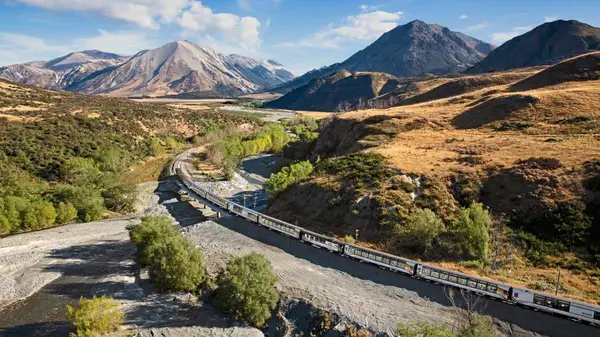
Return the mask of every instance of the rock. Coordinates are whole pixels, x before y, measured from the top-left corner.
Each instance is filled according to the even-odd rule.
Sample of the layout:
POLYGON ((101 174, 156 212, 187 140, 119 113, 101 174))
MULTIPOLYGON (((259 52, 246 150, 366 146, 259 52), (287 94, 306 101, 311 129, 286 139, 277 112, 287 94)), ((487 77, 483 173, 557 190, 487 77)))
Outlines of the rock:
POLYGON ((137 337, 155 337, 159 336, 164 337, 195 337, 199 336, 206 337, 264 337, 263 333, 259 330, 255 328, 247 327, 219 328, 189 327, 181 327, 177 328, 156 328, 140 330, 134 335, 137 337))

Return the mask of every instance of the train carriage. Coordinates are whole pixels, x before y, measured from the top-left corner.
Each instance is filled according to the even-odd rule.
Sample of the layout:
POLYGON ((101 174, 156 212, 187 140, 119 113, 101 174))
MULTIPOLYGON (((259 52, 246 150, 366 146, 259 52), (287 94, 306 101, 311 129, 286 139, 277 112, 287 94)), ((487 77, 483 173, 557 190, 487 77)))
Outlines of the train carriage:
POLYGON ((385 253, 370 249, 349 244, 344 245, 344 255, 346 255, 363 261, 371 263, 393 270, 407 274, 412 276, 417 263, 410 260, 401 258, 394 255, 385 253))
POLYGON ((227 209, 228 203, 229 202, 225 199, 216 195, 211 193, 207 193, 206 195, 206 199, 211 202, 225 209, 227 209))
POLYGON ((233 202, 229 202, 228 209, 230 211, 233 213, 245 218, 255 223, 259 223, 258 222, 259 213, 258 213, 233 202))
POLYGON ((303 229, 301 232, 301 240, 306 241, 304 242, 309 242, 314 245, 325 248, 333 252, 341 253, 343 248, 344 243, 332 238, 313 232, 303 229))
POLYGON ((300 240, 300 228, 291 224, 277 219, 260 214, 258 222, 260 224, 289 236, 293 237, 300 240))
POLYGON ((416 276, 443 284, 471 291, 503 300, 507 300, 510 298, 511 288, 510 286, 488 280, 483 279, 464 274, 457 272, 431 266, 419 264, 416 270, 416 276))
POLYGON ((512 299, 515 302, 521 305, 550 313, 568 317, 574 319, 588 322, 600 326, 600 308, 587 304, 572 300, 555 297, 549 295, 533 292, 527 289, 513 288, 512 299))

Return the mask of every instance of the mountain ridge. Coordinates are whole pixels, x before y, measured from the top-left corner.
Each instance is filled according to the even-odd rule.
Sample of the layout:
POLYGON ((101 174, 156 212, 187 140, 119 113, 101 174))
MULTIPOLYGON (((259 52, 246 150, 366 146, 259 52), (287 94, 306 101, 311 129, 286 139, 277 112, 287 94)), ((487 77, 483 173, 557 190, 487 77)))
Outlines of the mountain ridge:
POLYGON ((206 97, 228 96, 254 92, 281 84, 295 77, 293 73, 280 63, 272 60, 265 61, 234 54, 230 55, 223 55, 210 48, 198 46, 188 41, 171 41, 157 49, 143 50, 130 57, 126 57, 96 50, 74 52, 46 62, 38 61, 8 66, 0 68, 0 77, 14 82, 88 94, 104 94, 116 96, 152 95, 157 96, 187 93, 203 93, 206 97))

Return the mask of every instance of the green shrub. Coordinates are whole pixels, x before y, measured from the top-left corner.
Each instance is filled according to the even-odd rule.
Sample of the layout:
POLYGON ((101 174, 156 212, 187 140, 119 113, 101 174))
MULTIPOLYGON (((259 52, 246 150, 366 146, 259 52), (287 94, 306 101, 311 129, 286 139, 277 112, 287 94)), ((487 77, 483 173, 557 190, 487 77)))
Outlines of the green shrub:
POLYGON ((144 266, 146 266, 150 264, 154 257, 154 251, 149 249, 150 245, 161 240, 166 240, 172 237, 180 236, 179 234, 173 226, 172 222, 168 217, 162 216, 148 216, 141 219, 141 224, 128 227, 130 238, 137 250, 138 261, 144 266))
POLYGON ((70 335, 79 337, 96 336, 104 335, 118 330, 123 323, 125 316, 120 306, 120 303, 109 297, 94 297, 90 300, 84 298, 80 298, 77 309, 67 305, 67 319, 71 321, 77 330, 77 332, 70 335))
POLYGON ((57 207, 56 212, 57 212, 56 223, 59 224, 66 224, 77 218, 77 211, 73 205, 69 202, 63 203, 65 202, 60 202, 57 207))
POLYGON ((271 174, 270 178, 264 185, 265 191, 270 194, 275 194, 279 193, 289 187, 289 186, 309 177, 313 170, 313 165, 308 161, 303 161, 298 163, 293 164, 288 167, 284 167, 281 171, 276 174, 271 174))
POLYGON ((279 296, 275 287, 277 280, 270 262, 263 256, 257 253, 253 253, 248 255, 236 258, 228 263, 225 269, 219 275, 217 281, 218 286, 215 299, 217 303, 223 311, 230 313, 236 318, 254 326, 260 327, 264 326, 265 321, 270 317, 273 309, 275 309, 279 296))
POLYGON ((423 209, 415 207, 412 211, 407 221, 397 227, 396 232, 398 235, 402 236, 406 244, 409 246, 421 249, 426 253, 431 247, 435 238, 444 230, 444 222, 434 212, 428 209, 423 209))
POLYGON ((476 259, 484 262, 488 258, 489 234, 489 229, 492 223, 492 220, 487 209, 480 203, 473 203, 468 208, 464 208, 459 211, 457 216, 452 223, 453 231, 456 237, 458 247, 462 250, 461 255, 470 259, 476 259))
POLYGON ((356 240, 352 235, 346 235, 345 237, 344 235, 343 241, 350 244, 354 244, 356 240))
MULTIPOLYGON (((447 328, 443 326, 434 326, 428 323, 422 322, 415 322, 417 323, 405 324, 399 324, 397 330, 397 336, 400 337, 457 337, 457 335, 453 333, 447 328)), ((479 337, 485 337, 483 334, 479 337)))
POLYGON ((185 238, 179 235, 166 238, 160 237, 160 239, 154 241, 146 248, 150 257, 149 266, 150 276, 159 289, 164 290, 177 292, 186 291, 196 291, 203 282, 205 277, 204 262, 202 253, 185 238))
POLYGON ((469 324, 461 331, 459 333, 457 337, 499 337, 501 336, 495 327, 491 318, 487 316, 480 316, 478 315, 473 317, 469 324))
POLYGON ((102 196, 104 199, 104 205, 107 209, 115 212, 124 213, 131 213, 135 211, 135 204, 137 200, 138 194, 137 190, 135 185, 129 184, 119 183, 108 187, 102 192, 102 196))
POLYGON ((368 152, 359 152, 340 157, 327 159, 322 161, 316 165, 316 170, 331 175, 341 175, 344 180, 352 182, 354 187, 359 190, 368 187, 380 187, 382 183, 396 175, 396 172, 387 167, 388 162, 386 158, 378 153, 368 152))

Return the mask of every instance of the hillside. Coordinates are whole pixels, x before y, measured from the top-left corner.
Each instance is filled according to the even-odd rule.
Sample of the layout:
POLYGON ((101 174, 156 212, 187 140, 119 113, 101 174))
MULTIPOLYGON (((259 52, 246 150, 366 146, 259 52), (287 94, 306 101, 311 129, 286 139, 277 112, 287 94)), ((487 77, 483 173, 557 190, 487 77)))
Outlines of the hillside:
POLYGON ((247 126, 251 123, 248 119, 210 109, 196 110, 140 103, 118 98, 89 96, 25 86, 0 80, 0 235, 36 230, 77 221, 88 222, 105 217, 109 212, 126 213, 134 211, 135 189, 127 179, 133 166, 156 162, 158 172, 167 159, 169 151, 178 151, 189 138, 207 131, 226 127, 247 126))
POLYGON ((560 20, 540 25, 531 31, 510 40, 490 53, 484 60, 465 71, 472 74, 543 65, 552 64, 573 56, 600 49, 600 29, 574 20, 567 21, 560 20))
POLYGON ((398 84, 398 80, 393 76, 382 73, 358 73, 352 74, 345 70, 340 70, 328 76, 316 79, 304 86, 296 89, 284 96, 280 98, 265 104, 267 108, 275 108, 301 110, 333 111, 347 109, 352 106, 356 106, 360 102, 365 102, 375 97, 394 89, 398 84))
POLYGON ((384 34, 376 41, 364 49, 358 52, 343 62, 311 71, 291 81, 273 89, 276 93, 287 93, 293 89, 307 84, 317 78, 325 76, 342 69, 353 72, 381 72, 390 74, 397 77, 409 77, 430 74, 441 75, 460 72, 481 61, 494 46, 463 34, 451 31, 447 28, 434 24, 427 24, 418 20, 399 26, 384 34))
POLYGON ((295 78, 294 74, 275 60, 261 61, 238 55, 222 55, 209 48, 203 48, 186 41, 175 41, 153 50, 142 51, 131 57, 125 57, 97 51, 88 51, 73 53, 48 62, 33 62, 0 68, 0 77, 11 81, 54 89, 58 89, 87 94, 106 94, 114 96, 133 96, 150 95, 154 96, 173 95, 185 93, 195 93, 204 97, 215 97, 232 96, 267 89, 295 78))
POLYGON ((340 237, 359 231, 362 244, 461 270, 468 266, 476 273, 543 291, 553 289, 557 268, 563 268, 561 295, 600 303, 596 287, 600 279, 598 255, 600 251, 600 184, 600 151, 598 135, 600 131, 600 82, 597 78, 597 55, 593 54, 565 62, 547 69, 538 68, 490 75, 447 78, 422 78, 401 85, 413 103, 390 108, 355 111, 341 114, 320 131, 319 138, 306 146, 306 158, 315 163, 315 170, 309 179, 294 185, 274 197, 268 211, 272 215, 291 221, 297 221, 308 228, 340 237), (481 202, 496 219, 490 231, 489 256, 480 264, 466 263, 475 258, 460 249, 461 239, 456 233, 456 218, 473 202, 481 202), (422 209, 429 209, 437 215, 443 225, 432 232, 411 232, 411 224, 422 209), (418 240, 411 235, 426 235, 431 241, 418 240), (496 258, 497 269, 489 268, 496 258))

